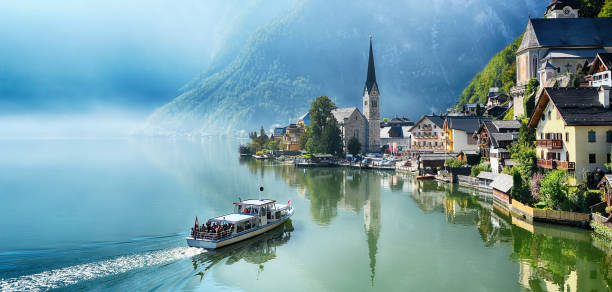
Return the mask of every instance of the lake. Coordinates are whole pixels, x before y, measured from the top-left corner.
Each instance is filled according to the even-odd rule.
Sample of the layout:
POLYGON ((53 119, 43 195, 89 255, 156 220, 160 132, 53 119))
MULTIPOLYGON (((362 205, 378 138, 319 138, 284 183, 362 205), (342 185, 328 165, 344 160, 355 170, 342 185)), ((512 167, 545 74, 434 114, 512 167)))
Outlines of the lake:
POLYGON ((612 253, 607 241, 599 239, 587 230, 521 221, 498 208, 488 196, 470 189, 433 181, 417 181, 411 176, 391 172, 340 168, 318 169, 299 169, 238 157, 239 139, 206 137, 190 139, 150 139, 144 138, 92 139, 0 140, 0 290, 105 290, 268 291, 272 290, 305 291, 608 291, 612 284, 612 253), (260 185, 265 187, 264 196, 283 202, 290 200, 297 211, 289 223, 261 236, 215 251, 187 247, 184 239, 197 215, 200 220, 227 213, 238 198, 256 197, 260 185))

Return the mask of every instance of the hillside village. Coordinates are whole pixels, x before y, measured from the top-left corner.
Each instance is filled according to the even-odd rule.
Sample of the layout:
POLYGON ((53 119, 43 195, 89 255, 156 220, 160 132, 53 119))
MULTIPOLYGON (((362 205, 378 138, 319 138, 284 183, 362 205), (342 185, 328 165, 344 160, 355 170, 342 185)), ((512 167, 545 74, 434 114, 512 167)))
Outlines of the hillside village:
MULTIPOLYGON (((402 116, 381 120, 380 110, 381 96, 376 79, 372 37, 370 41, 368 66, 361 107, 334 108, 331 112, 340 130, 343 152, 353 154, 340 159, 340 164, 352 165, 356 160, 362 168, 364 160, 370 166, 391 165, 384 161, 393 161, 396 169, 414 172, 423 177, 429 176, 448 181, 464 183, 491 191, 510 206, 513 200, 522 206, 539 206, 544 209, 584 213, 598 210, 605 216, 612 211, 609 193, 612 188, 612 175, 610 169, 612 142, 612 111, 610 97, 612 82, 612 18, 580 18, 578 1, 554 0, 547 6, 544 18, 529 18, 516 53, 515 85, 505 92, 499 87, 490 87, 485 102, 466 103, 449 109, 444 113, 425 115, 415 122, 402 116)), ((295 152, 306 149, 306 138, 311 121, 309 113, 305 113, 296 123, 274 129, 269 140, 275 142, 273 149, 295 152)), ((598 221, 605 223, 611 221, 611 216, 598 221)))

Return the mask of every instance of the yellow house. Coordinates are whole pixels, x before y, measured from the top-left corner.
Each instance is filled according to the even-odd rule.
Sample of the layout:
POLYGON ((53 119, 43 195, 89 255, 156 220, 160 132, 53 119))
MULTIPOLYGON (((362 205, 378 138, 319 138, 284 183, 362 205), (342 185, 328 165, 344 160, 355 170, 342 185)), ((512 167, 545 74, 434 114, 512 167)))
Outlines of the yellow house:
POLYGON ((477 140, 472 134, 476 133, 484 121, 490 121, 490 118, 475 116, 448 116, 444 122, 443 127, 445 134, 445 149, 447 153, 458 153, 464 151, 477 151, 479 147, 477 140))
POLYGON ((585 182, 586 176, 598 169, 606 170, 605 164, 610 162, 610 153, 612 145, 612 110, 610 106, 609 87, 589 88, 544 88, 537 100, 534 112, 529 121, 529 127, 536 128, 538 167, 546 169, 567 169, 575 178, 577 183, 585 182))

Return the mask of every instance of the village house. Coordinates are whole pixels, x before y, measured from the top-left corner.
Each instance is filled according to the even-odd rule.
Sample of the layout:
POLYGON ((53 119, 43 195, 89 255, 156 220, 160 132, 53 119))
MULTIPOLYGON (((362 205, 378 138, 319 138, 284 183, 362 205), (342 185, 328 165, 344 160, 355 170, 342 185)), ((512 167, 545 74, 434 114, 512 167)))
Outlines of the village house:
POLYGON ((415 124, 409 119, 404 117, 400 118, 396 117, 387 122, 382 122, 380 132, 381 143, 383 147, 387 147, 391 153, 396 153, 402 151, 406 151, 410 149, 411 143, 411 136, 410 129, 415 124))
MULTIPOLYGON (((517 85, 510 90, 514 105, 522 105, 527 83, 532 78, 537 78, 542 87, 559 86, 570 86, 570 75, 581 69, 595 58, 598 53, 612 52, 612 18, 578 18, 578 5, 573 1, 553 1, 547 8, 545 18, 530 18, 527 25, 522 41, 516 53, 516 75, 517 85), (557 77, 565 77, 565 82, 561 84, 556 83, 557 77)), ((515 106, 514 111, 514 118, 524 115, 524 108, 520 106, 515 106)))
POLYGON ((284 149, 282 150, 289 151, 296 151, 301 150, 299 144, 299 140, 301 135, 305 132, 305 128, 296 124, 289 124, 285 129, 285 133, 284 133, 282 141, 284 145, 284 149))
POLYGON ((277 142, 280 143, 281 143, 286 132, 286 128, 288 127, 275 127, 272 134, 272 139, 277 142))
POLYGON ((489 92, 487 98, 486 108, 489 109, 493 107, 502 105, 506 103, 509 99, 508 95, 502 92, 499 92, 499 90, 497 87, 489 88, 489 92))
POLYGON ((477 150, 478 148, 477 140, 472 135, 477 132, 483 122, 491 120, 489 118, 473 116, 448 116, 443 123, 443 129, 445 133, 445 152, 450 153, 458 153, 467 150, 477 150))
POLYGON ((479 116, 483 114, 486 109, 484 104, 480 103, 468 103, 463 106, 462 114, 468 116, 479 116))
POLYGON ((603 86, 597 88, 544 88, 540 95, 533 114, 529 121, 529 127, 536 128, 538 167, 546 169, 566 169, 573 173, 577 183, 581 183, 598 169, 605 169, 605 164, 610 162, 610 152, 612 144, 612 111, 610 107, 610 88, 603 86))
POLYGON ((510 154, 507 149, 509 145, 517 139, 521 123, 517 120, 498 120, 494 121, 484 121, 474 136, 479 146, 479 150, 481 157, 488 157, 490 160, 492 172, 496 174, 501 172, 501 171, 507 164, 510 158, 510 154))
POLYGON ((596 57, 592 64, 590 65, 589 76, 586 77, 591 80, 589 80, 589 86, 594 87, 605 86, 612 87, 612 78, 611 74, 612 66, 612 53, 599 53, 596 57))
POLYGON ((436 152, 441 153, 445 152, 444 142, 445 140, 444 135, 445 135, 443 127, 444 125, 445 116, 427 115, 421 118, 410 130, 412 142, 411 147, 411 151, 415 152, 428 153, 436 152))

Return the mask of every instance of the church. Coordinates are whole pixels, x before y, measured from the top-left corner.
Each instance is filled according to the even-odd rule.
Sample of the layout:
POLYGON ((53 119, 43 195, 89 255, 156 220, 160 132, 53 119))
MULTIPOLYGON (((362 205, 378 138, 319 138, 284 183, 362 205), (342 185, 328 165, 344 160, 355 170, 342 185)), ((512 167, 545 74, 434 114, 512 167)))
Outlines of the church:
POLYGON ((348 141, 355 136, 362 146, 361 152, 379 152, 381 147, 380 136, 380 94, 376 79, 374 60, 372 45, 372 37, 370 34, 369 58, 366 79, 362 97, 362 113, 357 107, 339 108, 332 112, 340 127, 345 151, 347 150, 348 141))

